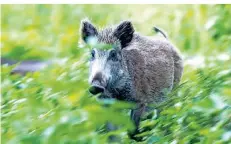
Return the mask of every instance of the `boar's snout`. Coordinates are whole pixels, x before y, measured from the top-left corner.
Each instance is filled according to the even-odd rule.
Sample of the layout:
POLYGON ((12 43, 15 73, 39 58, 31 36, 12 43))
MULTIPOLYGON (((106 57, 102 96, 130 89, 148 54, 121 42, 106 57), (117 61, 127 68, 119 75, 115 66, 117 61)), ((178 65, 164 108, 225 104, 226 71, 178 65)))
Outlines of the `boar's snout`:
POLYGON ((105 89, 105 83, 106 83, 103 77, 102 73, 97 73, 94 77, 91 83, 91 88, 90 86, 89 92, 94 95, 99 93, 103 93, 105 89))
POLYGON ((89 90, 91 94, 96 95, 94 94, 103 93, 104 92, 104 88, 98 85, 92 85, 89 90))

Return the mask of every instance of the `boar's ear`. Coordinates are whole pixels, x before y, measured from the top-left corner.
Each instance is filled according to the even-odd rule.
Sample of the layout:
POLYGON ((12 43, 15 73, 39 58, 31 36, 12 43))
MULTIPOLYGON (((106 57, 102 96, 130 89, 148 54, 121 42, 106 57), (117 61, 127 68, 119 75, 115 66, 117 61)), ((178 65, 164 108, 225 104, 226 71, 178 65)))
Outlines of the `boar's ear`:
POLYGON ((81 23, 81 34, 82 38, 85 42, 86 43, 87 43, 89 38, 92 37, 97 37, 98 33, 98 32, 94 25, 92 24, 91 23, 89 20, 82 20, 81 23))
POLYGON ((120 41, 122 48, 127 46, 131 41, 133 37, 134 29, 131 22, 129 21, 124 21, 120 23, 117 27, 114 32, 114 36, 118 38, 120 41))

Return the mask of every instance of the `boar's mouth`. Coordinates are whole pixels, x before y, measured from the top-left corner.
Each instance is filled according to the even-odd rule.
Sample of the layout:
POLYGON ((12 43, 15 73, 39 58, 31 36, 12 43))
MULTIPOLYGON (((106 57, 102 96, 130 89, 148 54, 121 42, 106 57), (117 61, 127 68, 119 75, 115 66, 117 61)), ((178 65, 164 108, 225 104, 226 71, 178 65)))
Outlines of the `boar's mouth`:
POLYGON ((90 88, 89 87, 89 92, 94 95, 101 93, 103 93, 105 89, 103 86, 102 86, 97 82, 93 82, 90 88))

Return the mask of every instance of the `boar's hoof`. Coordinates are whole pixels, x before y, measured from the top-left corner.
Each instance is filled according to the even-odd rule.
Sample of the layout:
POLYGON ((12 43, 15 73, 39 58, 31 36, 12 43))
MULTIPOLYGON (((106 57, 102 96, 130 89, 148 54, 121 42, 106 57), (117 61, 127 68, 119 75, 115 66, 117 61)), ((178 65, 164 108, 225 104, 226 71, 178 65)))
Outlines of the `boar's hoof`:
POLYGON ((138 131, 134 131, 136 132, 129 132, 128 135, 129 137, 137 142, 142 142, 143 140, 143 138, 141 137, 136 136, 137 133, 138 135, 138 131))

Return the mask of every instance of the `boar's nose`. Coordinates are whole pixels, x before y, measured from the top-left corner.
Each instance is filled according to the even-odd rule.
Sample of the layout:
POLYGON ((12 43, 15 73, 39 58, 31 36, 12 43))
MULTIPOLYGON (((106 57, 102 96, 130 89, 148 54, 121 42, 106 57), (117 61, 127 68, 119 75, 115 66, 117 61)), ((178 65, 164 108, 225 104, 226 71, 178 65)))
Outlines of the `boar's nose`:
POLYGON ((90 93, 94 95, 96 95, 96 94, 104 92, 104 88, 98 85, 92 85, 89 90, 90 93))
POLYGON ((93 79, 91 85, 90 90, 89 88, 90 93, 95 94, 93 95, 104 92, 105 88, 104 89, 105 81, 104 83, 102 72, 101 74, 100 72, 96 74, 93 79))

